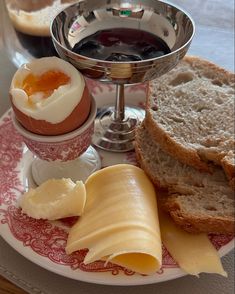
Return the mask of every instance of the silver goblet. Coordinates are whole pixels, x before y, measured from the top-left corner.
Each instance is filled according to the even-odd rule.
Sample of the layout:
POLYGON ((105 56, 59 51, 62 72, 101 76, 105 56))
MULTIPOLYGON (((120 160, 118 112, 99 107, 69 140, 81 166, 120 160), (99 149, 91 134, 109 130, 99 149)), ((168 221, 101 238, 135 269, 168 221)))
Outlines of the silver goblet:
POLYGON ((105 108, 100 110, 97 115, 93 140, 94 145, 106 150, 118 152, 124 152, 133 149, 133 143, 135 127, 144 116, 144 111, 136 107, 125 107, 124 88, 125 85, 140 83, 145 83, 162 75, 174 68, 187 52, 193 37, 195 29, 194 23, 190 16, 180 8, 168 3, 156 0, 147 0, 143 1, 135 0, 83 0, 68 7, 57 15, 52 22, 51 29, 52 38, 56 49, 60 57, 70 62, 87 77, 97 80, 101 82, 112 83, 116 85, 116 102, 114 107, 105 108), (170 49, 170 53, 162 56, 150 58, 138 61, 109 61, 96 58, 96 56, 90 57, 72 52, 73 47, 79 42, 85 38, 99 31, 116 28, 136 29, 153 34, 165 42, 170 49))

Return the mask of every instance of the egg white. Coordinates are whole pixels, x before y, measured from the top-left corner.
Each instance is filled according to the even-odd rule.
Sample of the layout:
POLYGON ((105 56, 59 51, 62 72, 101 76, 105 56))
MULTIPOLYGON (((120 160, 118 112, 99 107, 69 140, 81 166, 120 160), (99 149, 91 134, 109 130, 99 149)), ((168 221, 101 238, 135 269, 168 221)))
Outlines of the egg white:
POLYGON ((24 114, 37 120, 44 120, 50 123, 55 124, 59 123, 66 119, 80 102, 84 92, 85 84, 84 78, 80 72, 71 64, 57 57, 43 57, 45 58, 36 59, 18 69, 13 77, 10 89, 10 93, 12 97, 12 102, 17 109, 24 113, 24 114), (61 72, 70 77, 70 83, 61 86, 54 90, 51 96, 45 99, 41 99, 42 93, 36 93, 30 97, 34 102, 33 108, 28 102, 29 97, 25 91, 19 87, 27 76, 31 73, 35 75, 39 75, 52 70, 56 70, 61 72))

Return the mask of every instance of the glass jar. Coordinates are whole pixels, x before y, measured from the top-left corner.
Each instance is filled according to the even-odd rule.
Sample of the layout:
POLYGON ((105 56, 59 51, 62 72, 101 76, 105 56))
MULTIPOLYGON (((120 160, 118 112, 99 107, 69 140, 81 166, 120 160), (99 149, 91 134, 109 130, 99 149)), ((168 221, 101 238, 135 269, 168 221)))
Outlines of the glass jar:
POLYGON ((3 12, 2 21, 2 30, 4 46, 12 62, 18 67, 34 58, 40 58, 40 57, 57 55, 50 36, 50 25, 51 21, 56 14, 64 8, 77 1, 73 0, 6 0, 1 3, 3 12))

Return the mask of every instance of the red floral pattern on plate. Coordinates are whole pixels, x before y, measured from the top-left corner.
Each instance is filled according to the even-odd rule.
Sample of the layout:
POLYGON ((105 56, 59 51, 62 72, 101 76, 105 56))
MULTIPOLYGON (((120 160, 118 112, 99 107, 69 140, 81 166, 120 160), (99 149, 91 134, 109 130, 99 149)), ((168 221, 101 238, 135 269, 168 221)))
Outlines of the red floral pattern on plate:
POLYGON ((16 197, 17 193, 21 193, 23 190, 19 177, 18 178, 19 172, 17 166, 22 157, 22 141, 20 135, 16 132, 9 116, 10 115, 3 117, 2 124, 0 127, 0 206, 5 205, 10 205, 16 201, 16 197))
POLYGON ((108 92, 112 92, 114 90, 114 86, 111 84, 105 83, 103 84, 91 79, 86 79, 86 82, 88 87, 90 91, 93 95, 97 95, 99 93, 108 92))
POLYGON ((49 143, 47 142, 40 142, 32 140, 28 138, 24 137, 24 141, 29 149, 37 156, 42 160, 53 161, 59 160, 64 162, 78 158, 81 154, 85 152, 88 147, 90 146, 91 142, 92 135, 94 131, 94 125, 92 124, 85 132, 69 140, 58 142, 49 143))
MULTIPOLYGON (((45 257, 57 264, 65 266, 69 266, 72 270, 78 269, 89 272, 109 272, 113 275, 117 275, 121 272, 128 276, 134 275, 134 272, 113 264, 109 262, 105 267, 103 261, 99 261, 86 265, 82 262, 88 250, 80 250, 71 255, 66 255, 65 251, 65 247, 68 234, 68 229, 73 224, 76 219, 72 218, 64 219, 58 222, 51 222, 43 220, 35 220, 22 213, 17 206, 17 199, 23 190, 23 185, 20 178, 20 163, 23 158, 23 150, 25 146, 22 139, 14 129, 13 125, 10 118, 10 111, 3 118, 0 125, 0 162, 1 166, 0 173, 0 226, 8 226, 9 230, 16 240, 20 241, 22 245, 30 248, 37 254, 45 257)), ((157 274, 164 274, 164 269, 169 268, 177 268, 177 265, 163 245, 163 267, 157 274)), ((234 236, 211 235, 210 237, 217 250, 232 240, 234 236)), ((127 153, 127 161, 133 164, 136 162, 134 152, 127 153)))

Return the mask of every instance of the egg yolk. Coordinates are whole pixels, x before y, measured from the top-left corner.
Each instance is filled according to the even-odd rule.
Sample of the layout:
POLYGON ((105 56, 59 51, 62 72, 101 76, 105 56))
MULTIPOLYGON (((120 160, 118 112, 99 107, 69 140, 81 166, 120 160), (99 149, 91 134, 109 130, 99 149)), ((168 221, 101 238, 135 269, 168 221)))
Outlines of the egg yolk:
POLYGON ((37 76, 33 74, 29 74, 24 80, 22 85, 22 89, 26 92, 29 97, 34 94, 39 93, 43 93, 42 99, 43 98, 47 98, 52 95, 53 92, 61 86, 64 85, 68 84, 70 81, 70 77, 63 73, 63 72, 51 70, 46 72, 39 76, 37 76))

